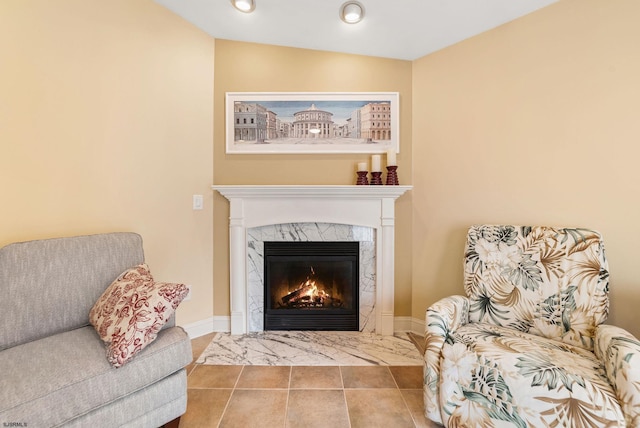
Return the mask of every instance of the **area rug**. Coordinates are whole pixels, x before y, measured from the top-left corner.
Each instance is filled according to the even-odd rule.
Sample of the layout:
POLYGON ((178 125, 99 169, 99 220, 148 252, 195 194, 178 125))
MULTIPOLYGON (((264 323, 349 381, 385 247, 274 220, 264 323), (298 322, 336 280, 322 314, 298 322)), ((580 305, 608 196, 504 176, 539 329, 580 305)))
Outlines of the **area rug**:
POLYGON ((260 365, 283 366, 340 366, 377 365, 400 366, 422 365, 422 358, 419 351, 406 334, 400 334, 393 336, 384 336, 370 333, 352 332, 278 331, 266 331, 233 336, 228 333, 218 333, 197 360, 197 364, 218 365, 260 365))

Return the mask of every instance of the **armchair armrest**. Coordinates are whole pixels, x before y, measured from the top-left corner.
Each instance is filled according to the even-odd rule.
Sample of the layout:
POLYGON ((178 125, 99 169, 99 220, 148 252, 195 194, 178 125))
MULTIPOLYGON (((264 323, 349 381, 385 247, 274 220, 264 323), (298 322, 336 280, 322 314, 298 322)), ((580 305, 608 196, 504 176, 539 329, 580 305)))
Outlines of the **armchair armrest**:
POLYGON ((624 413, 627 426, 640 426, 640 341, 624 329, 609 325, 601 325, 596 328, 594 350, 595 356, 603 362, 608 380, 613 386, 624 413))
POLYGON ((440 300, 427 309, 426 313, 425 334, 425 342, 426 348, 424 370, 424 391, 425 415, 431 420, 442 424, 438 388, 440 376, 440 357, 443 345, 449 338, 449 334, 461 326, 467 324, 469 319, 469 299, 464 296, 457 295, 447 297, 440 300))

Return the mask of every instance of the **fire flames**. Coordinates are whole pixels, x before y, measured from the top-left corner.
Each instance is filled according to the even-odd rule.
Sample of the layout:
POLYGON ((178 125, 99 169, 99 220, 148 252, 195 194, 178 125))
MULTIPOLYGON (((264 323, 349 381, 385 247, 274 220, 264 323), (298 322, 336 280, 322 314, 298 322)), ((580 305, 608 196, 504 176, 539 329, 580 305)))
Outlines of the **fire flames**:
POLYGON ((341 300, 328 294, 324 289, 320 288, 314 278, 315 272, 311 266, 311 273, 306 280, 302 282, 298 288, 282 297, 278 305, 282 308, 318 308, 331 307, 338 308, 342 306, 341 300))

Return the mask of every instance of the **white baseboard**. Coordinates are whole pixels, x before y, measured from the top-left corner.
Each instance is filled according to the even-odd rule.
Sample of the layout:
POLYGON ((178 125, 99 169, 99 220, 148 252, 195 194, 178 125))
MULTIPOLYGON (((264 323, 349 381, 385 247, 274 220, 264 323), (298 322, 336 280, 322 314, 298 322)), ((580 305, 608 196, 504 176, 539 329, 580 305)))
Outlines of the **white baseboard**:
POLYGON ((425 336, 425 327, 426 327, 424 319, 414 318, 412 318, 412 332, 421 336, 425 336))
POLYGON ((214 316, 209 318, 191 323, 182 326, 191 339, 215 332, 230 332, 230 317, 226 316, 214 316))
MULTIPOLYGON (((228 316, 214 316, 209 318, 191 323, 182 326, 188 334, 191 339, 215 332, 231 332, 231 318, 228 316)), ((394 332, 398 333, 403 332, 412 332, 419 335, 424 335, 424 331, 425 325, 424 321, 416 318, 408 317, 394 317, 394 332)))
POLYGON ((410 317, 394 317, 394 333, 407 332, 411 332, 420 335, 424 335, 424 329, 425 323, 421 320, 416 318, 410 317))

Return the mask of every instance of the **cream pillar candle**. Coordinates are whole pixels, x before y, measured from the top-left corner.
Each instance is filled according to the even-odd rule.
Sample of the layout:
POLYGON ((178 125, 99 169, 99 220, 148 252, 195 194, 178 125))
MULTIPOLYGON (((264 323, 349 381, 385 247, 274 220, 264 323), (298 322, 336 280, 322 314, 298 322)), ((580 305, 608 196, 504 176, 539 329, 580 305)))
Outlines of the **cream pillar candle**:
POLYGON ((387 151, 387 166, 397 166, 396 157, 396 153, 395 149, 391 149, 387 151))
POLYGON ((374 172, 380 172, 382 171, 381 166, 381 156, 379 155, 372 155, 371 160, 371 171, 374 172))
POLYGON ((357 164, 357 171, 368 171, 367 168, 367 162, 361 162, 357 164))

